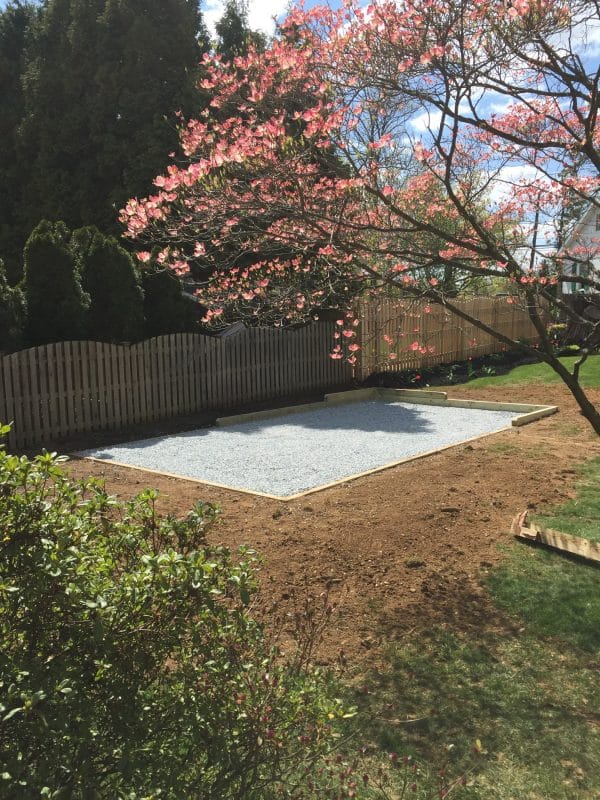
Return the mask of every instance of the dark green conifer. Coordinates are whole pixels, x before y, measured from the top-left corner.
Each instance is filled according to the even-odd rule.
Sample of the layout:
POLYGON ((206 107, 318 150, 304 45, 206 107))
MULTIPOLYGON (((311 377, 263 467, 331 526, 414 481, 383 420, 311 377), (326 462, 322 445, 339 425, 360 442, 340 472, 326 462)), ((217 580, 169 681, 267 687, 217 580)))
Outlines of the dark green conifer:
POLYGON ((92 223, 106 233, 119 233, 118 211, 130 197, 151 192, 153 178, 164 169, 177 142, 176 111, 190 112, 195 73, 207 39, 196 0, 47 0, 36 28, 27 66, 23 74, 25 112, 19 131, 21 157, 31 167, 23 194, 23 226, 31 230, 42 218, 63 220, 72 228, 92 223))
POLYGON ((83 287, 90 297, 90 305, 87 312, 87 337, 95 341, 132 342, 142 339, 144 326, 143 309, 143 295, 138 272, 129 253, 121 247, 115 237, 106 237, 93 226, 74 231, 71 241, 71 246, 79 260, 83 287))
POLYGON ((23 331, 25 322, 25 300, 22 290, 17 287, 11 287, 7 279, 3 263, 0 259, 0 353, 8 353, 20 348, 22 344, 23 331))
POLYGON ((10 2, 4 9, 0 9, 0 255, 4 259, 8 283, 14 285, 22 278, 22 252, 24 241, 22 237, 22 188, 27 181, 29 173, 29 163, 21 158, 18 148, 18 132, 24 116, 24 97, 22 80, 26 65, 31 33, 38 15, 38 7, 30 3, 10 2))
POLYGON ((156 266, 143 270, 142 275, 144 298, 145 337, 150 337, 179 332, 199 332, 198 321, 200 314, 200 309, 193 299, 183 294, 181 281, 168 270, 156 266))
POLYGON ((218 38, 216 45, 217 52, 227 60, 231 60, 237 56, 245 54, 249 43, 253 43, 260 47, 264 47, 266 43, 264 35, 257 31, 252 30, 249 25, 247 3, 242 0, 228 0, 223 14, 215 26, 218 38))
POLYGON ((63 222, 55 223, 43 220, 30 235, 24 250, 24 271, 23 288, 27 303, 27 318, 26 333, 27 343, 32 346, 58 341, 83 339, 86 334, 86 315, 90 300, 89 295, 83 291, 76 256, 70 245, 70 232, 63 222))

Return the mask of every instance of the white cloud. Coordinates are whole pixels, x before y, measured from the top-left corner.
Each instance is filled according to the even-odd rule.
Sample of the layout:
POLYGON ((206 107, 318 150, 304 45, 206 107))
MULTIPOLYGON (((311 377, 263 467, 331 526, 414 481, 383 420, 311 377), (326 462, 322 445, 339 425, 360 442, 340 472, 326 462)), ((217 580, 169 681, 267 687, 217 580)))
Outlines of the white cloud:
MULTIPOLYGON (((424 107, 422 111, 410 119, 409 123, 413 130, 420 134, 424 134, 430 132, 435 135, 438 131, 442 122, 443 117, 443 113, 433 108, 424 107)), ((470 100, 463 98, 460 102, 458 108, 459 113, 469 117, 471 113, 471 104, 476 106, 480 104, 485 93, 480 91, 478 92, 473 92, 470 100)), ((452 127, 453 121, 451 115, 447 115, 444 123, 446 127, 452 127)))
POLYGON ((274 31, 273 17, 279 18, 283 15, 288 7, 288 0, 253 0, 249 5, 249 24, 252 29, 257 29, 269 34, 274 31))
POLYGON ((442 119, 442 112, 425 110, 409 120, 409 123, 413 129, 419 133, 424 133, 430 130, 436 131, 442 119))
POLYGON ((515 98, 511 97, 507 98, 502 94, 494 92, 488 92, 488 98, 489 96, 487 110, 490 114, 494 114, 498 116, 502 116, 508 112, 511 105, 515 104, 515 98))
POLYGON ((499 169, 490 182, 490 188, 489 197, 493 204, 500 204, 507 200, 514 194, 515 188, 522 185, 522 182, 532 181, 539 176, 538 172, 533 166, 519 165, 517 166, 506 166, 499 169))
POLYGON ((211 36, 215 36, 215 25, 222 15, 224 8, 224 3, 220 0, 209 0, 204 5, 203 3, 202 12, 204 21, 211 36))
MULTIPOLYGON (((288 0, 248 0, 248 18, 250 29, 258 30, 268 35, 272 35, 274 31, 273 17, 280 18, 285 12, 288 6, 288 0)), ((225 0, 206 0, 202 7, 204 20, 211 36, 215 36, 215 25, 222 15, 225 7, 225 0)))

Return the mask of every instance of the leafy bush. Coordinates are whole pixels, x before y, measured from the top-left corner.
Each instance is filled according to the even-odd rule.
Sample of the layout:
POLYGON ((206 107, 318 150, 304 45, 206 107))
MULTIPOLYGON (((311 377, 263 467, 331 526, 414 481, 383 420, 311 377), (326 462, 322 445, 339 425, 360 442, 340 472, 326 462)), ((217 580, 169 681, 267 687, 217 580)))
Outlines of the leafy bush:
POLYGON ((464 360, 459 362, 438 364, 430 367, 422 366, 418 369, 412 369, 395 372, 384 372, 374 373, 365 381, 364 385, 387 386, 401 388, 417 388, 433 386, 445 386, 449 384, 465 383, 477 377, 487 377, 508 372, 516 365, 530 359, 524 359, 523 354, 517 350, 489 354, 464 360))
POLYGON ((22 291, 17 287, 11 287, 8 282, 3 263, 0 259, 0 352, 10 352, 20 348, 25 320, 25 299, 22 291))
POLYGON ((87 314, 87 336, 95 341, 132 342, 142 339, 144 326, 143 307, 143 294, 138 273, 131 257, 119 244, 115 237, 106 237, 95 227, 86 227, 73 232, 70 245, 80 259, 83 288, 90 296, 91 301, 87 314))
POLYGON ((27 324, 27 337, 30 345, 37 345, 58 341, 83 338, 85 333, 85 319, 90 297, 82 290, 80 276, 76 258, 69 246, 71 233, 63 222, 52 223, 44 220, 34 229, 25 246, 24 253, 24 270, 23 289, 26 297, 28 313, 27 324))
POLYGON ((96 480, 73 482, 64 474, 57 455, 44 453, 32 459, 10 455, 0 448, 0 703, 0 796, 6 798, 110 798, 178 800, 185 798, 244 798, 349 797, 352 771, 326 765, 344 713, 341 701, 331 697, 324 675, 296 661, 288 662, 270 646, 260 625, 252 619, 247 607, 255 590, 255 555, 247 549, 236 559, 224 548, 207 545, 206 532, 219 513, 213 505, 199 504, 183 519, 157 515, 155 492, 148 490, 126 503, 110 497, 96 480))
POLYGON ((547 334, 552 343, 555 348, 560 349, 564 344, 567 331, 567 325, 563 323, 553 323, 547 326, 547 334))
POLYGON ((142 273, 142 282, 144 294, 144 305, 145 327, 144 334, 147 338, 173 333, 198 331, 199 309, 195 301, 182 293, 182 281, 170 271, 155 264, 144 269, 142 273))

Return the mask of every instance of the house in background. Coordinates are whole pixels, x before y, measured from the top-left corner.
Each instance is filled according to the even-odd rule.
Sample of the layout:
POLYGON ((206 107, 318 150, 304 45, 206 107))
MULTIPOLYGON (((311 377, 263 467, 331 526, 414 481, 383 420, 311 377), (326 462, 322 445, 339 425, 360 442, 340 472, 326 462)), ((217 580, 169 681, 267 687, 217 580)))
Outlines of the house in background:
MULTIPOLYGON (((564 259, 564 266, 563 273, 582 276, 589 276, 593 274, 600 279, 600 209, 596 203, 590 203, 585 209, 564 243, 557 253, 557 257, 564 259)), ((562 281, 562 294, 572 294, 578 292, 590 292, 591 290, 574 281, 562 281)))

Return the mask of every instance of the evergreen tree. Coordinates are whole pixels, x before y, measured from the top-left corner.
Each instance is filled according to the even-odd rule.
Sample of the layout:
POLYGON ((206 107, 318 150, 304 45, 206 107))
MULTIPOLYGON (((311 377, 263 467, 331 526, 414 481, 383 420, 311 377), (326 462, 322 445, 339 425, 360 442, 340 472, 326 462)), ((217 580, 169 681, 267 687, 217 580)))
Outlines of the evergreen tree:
POLYGON ((200 58, 208 49, 208 37, 196 0, 106 0, 104 12, 100 18, 96 80, 102 99, 98 113, 93 114, 92 136, 98 156, 96 162, 98 171, 104 178, 111 222, 115 220, 118 211, 130 197, 143 194, 167 162, 169 152, 177 148, 176 114, 180 111, 185 115, 196 105, 195 86, 200 58))
POLYGON ((25 320, 25 298, 20 288, 10 286, 7 280, 5 269, 2 261, 0 259, 0 352, 11 352, 20 348, 22 341, 23 331, 25 320))
POLYGON ((249 26, 247 3, 242 0, 227 0, 224 13, 215 26, 218 38, 216 49, 226 60, 231 60, 237 56, 244 55, 250 42, 263 49, 267 45, 264 35, 257 31, 253 31, 249 26))
POLYGON ((30 177, 24 189, 24 220, 29 231, 36 226, 40 219, 62 219, 71 228, 81 219, 92 221, 90 217, 97 213, 102 184, 97 183, 94 166, 95 153, 91 135, 91 115, 97 93, 94 80, 96 40, 96 20, 103 7, 103 0, 51 0, 45 8, 36 30, 24 83, 26 113, 20 132, 21 158, 31 165, 30 177))
POLYGON ((80 261, 80 267, 83 287, 90 297, 90 304, 87 314, 87 337, 97 341, 128 342, 137 341, 143 337, 144 320, 143 315, 143 294, 140 284, 140 278, 129 253, 122 248, 114 237, 106 237, 94 227, 80 229, 74 232, 71 241, 71 246, 80 261))
POLYGON ((200 309, 196 302, 182 293, 182 285, 180 280, 167 269, 156 267, 150 267, 142 272, 142 280, 144 295, 145 338, 179 332, 198 332, 198 318, 200 309))
POLYGON ((90 302, 89 296, 83 291, 76 256, 70 245, 70 232, 63 222, 53 223, 43 219, 31 234, 24 249, 24 272, 23 287, 27 303, 27 319, 26 332, 28 344, 33 346, 58 341, 85 338, 86 313, 90 302))
POLYGON ((17 133, 24 115, 24 98, 22 84, 31 32, 37 18, 38 10, 32 3, 11 2, 0 13, 0 212, 0 253, 4 258, 8 282, 14 285, 22 277, 22 255, 23 241, 19 235, 20 229, 21 189, 28 166, 19 159, 17 147, 17 133))
POLYGON ((195 71, 207 38, 196 0, 47 0, 39 23, 24 84, 26 112, 20 135, 21 157, 32 165, 23 200, 25 224, 31 229, 42 218, 62 219, 72 228, 94 223, 104 232, 118 232, 117 211, 130 197, 150 191, 153 177, 165 166, 169 151, 176 146, 175 112, 189 110, 195 71))

